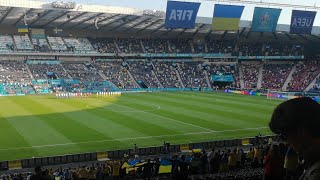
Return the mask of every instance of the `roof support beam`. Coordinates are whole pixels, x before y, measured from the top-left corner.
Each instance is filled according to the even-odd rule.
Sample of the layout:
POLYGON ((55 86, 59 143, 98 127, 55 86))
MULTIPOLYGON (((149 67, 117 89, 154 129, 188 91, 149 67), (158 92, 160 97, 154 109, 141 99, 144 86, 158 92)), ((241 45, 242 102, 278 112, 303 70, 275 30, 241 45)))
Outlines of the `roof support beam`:
POLYGON ((151 34, 153 34, 160 29, 166 25, 164 24, 161 26, 160 26, 151 32, 151 34))
POLYGON ((160 21, 162 20, 160 19, 156 20, 156 21, 151 23, 138 31, 135 33, 139 33, 144 30, 148 28, 149 27, 150 27, 155 24, 159 22, 160 21))
POLYGON ((239 34, 239 37, 242 36, 242 35, 244 32, 246 28, 244 26, 243 28, 239 34))
POLYGON ((201 24, 193 34, 192 37, 194 37, 199 31, 199 30, 205 26, 205 24, 201 24))
POLYGON ((227 30, 225 31, 224 32, 221 37, 221 39, 225 39, 224 38, 226 35, 228 31, 227 30))
POLYGON ((145 22, 150 20, 152 18, 148 18, 144 20, 138 23, 137 23, 134 25, 123 31, 124 32, 130 31, 129 30, 134 28, 143 23, 145 23, 145 22))
POLYGON ((58 19, 68 14, 69 12, 70 11, 66 11, 56 17, 52 19, 52 20, 47 23, 41 26, 45 27, 56 20, 57 19, 58 19))
POLYGON ((21 16, 20 16, 16 22, 14 23, 15 27, 24 17, 25 16, 30 13, 33 9, 31 7, 30 9, 21 16))
POLYGON ((288 33, 284 33, 288 38, 289 40, 293 40, 293 39, 288 33))
MULTIPOLYGON (((105 24, 102 25, 104 26, 99 27, 99 29, 102 28, 106 29, 105 28, 105 27, 113 23, 122 19, 122 20, 130 16, 131 15, 126 15, 126 16, 118 18, 116 18, 109 22, 105 24)), ((109 30, 110 31, 114 30, 114 29, 119 27, 125 24, 126 22, 127 24, 127 21, 123 21, 120 25, 118 25, 115 27, 109 30)))
POLYGON ((39 16, 37 17, 39 18, 37 18, 28 24, 31 25, 32 25, 40 19, 46 15, 52 12, 52 10, 47 10, 47 11, 39 16))
MULTIPOLYGON (((119 28, 124 25, 128 23, 128 22, 124 20, 127 16, 128 17, 127 15, 126 17, 122 18, 123 22, 109 30, 110 31, 112 31, 118 28, 119 28)), ((136 17, 130 21, 134 21, 140 18, 138 15, 137 17, 136 17)))
MULTIPOLYGON (((107 18, 97 22, 98 23, 104 22, 110 19, 115 17, 120 16, 120 14, 117 14, 113 15, 107 18)), ((92 24, 88 25, 84 27, 80 28, 81 29, 85 29, 95 25, 96 24, 92 24)))
POLYGON ((210 31, 207 33, 206 38, 209 38, 211 34, 213 31, 211 28, 210 31))
POLYGON ((6 18, 9 13, 11 13, 11 11, 15 8, 11 7, 9 8, 8 8, 1 18, 0 21, 0 25, 2 23, 5 18, 6 18))
POLYGON ((246 39, 248 39, 251 33, 251 30, 249 30, 246 36, 246 39))
POLYGON ((186 28, 180 32, 176 37, 177 38, 178 38, 188 29, 186 28))
POLYGON ((62 23, 57 26, 58 27, 62 26, 75 19, 85 14, 87 14, 87 12, 84 12, 80 14, 70 18, 66 21, 62 23))
POLYGON ((69 28, 73 28, 80 25, 81 24, 87 21, 91 20, 100 16, 104 14, 105 13, 99 13, 91 17, 89 17, 81 21, 74 25, 69 27, 69 28))
POLYGON ((278 41, 278 38, 275 32, 272 33, 276 41, 277 39, 278 41))

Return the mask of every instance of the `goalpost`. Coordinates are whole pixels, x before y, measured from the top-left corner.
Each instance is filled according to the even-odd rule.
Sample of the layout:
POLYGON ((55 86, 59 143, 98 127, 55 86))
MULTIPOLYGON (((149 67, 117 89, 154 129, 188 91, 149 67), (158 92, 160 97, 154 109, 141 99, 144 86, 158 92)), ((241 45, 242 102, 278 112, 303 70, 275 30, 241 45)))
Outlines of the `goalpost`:
POLYGON ((286 100, 295 98, 300 97, 294 92, 290 92, 278 91, 268 90, 267 95, 267 99, 282 99, 286 100))

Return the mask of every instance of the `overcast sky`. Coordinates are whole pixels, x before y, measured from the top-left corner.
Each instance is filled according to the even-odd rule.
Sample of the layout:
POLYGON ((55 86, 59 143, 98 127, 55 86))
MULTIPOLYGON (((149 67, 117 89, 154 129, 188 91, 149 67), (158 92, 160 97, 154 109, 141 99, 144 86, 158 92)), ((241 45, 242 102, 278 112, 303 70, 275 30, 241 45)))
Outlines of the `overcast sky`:
MULTIPOLYGON (((63 0, 66 1, 74 1, 81 4, 88 4, 103 5, 114 6, 127 7, 143 9, 147 9, 166 10, 166 4, 167 0, 63 0)), ((201 2, 201 5, 199 11, 198 16, 205 17, 212 17, 213 13, 214 3, 219 1, 199 0, 180 0, 178 1, 201 2)), ((303 5, 311 6, 315 5, 320 8, 320 1, 318 0, 262 0, 263 2, 278 3, 281 1, 282 4, 303 5), (315 2, 318 1, 318 3, 315 2)), ((278 24, 290 24, 292 8, 284 7, 280 7, 282 10, 279 20, 278 24)), ((249 5, 245 4, 245 8, 241 18, 241 20, 247 20, 252 21, 254 7, 258 5, 253 4, 249 5)), ((320 12, 319 10, 316 16, 314 25, 320 26, 320 12)), ((44 0, 42 1, 50 2, 57 1, 55 0, 44 0)), ((299 10, 307 10, 300 8, 293 8, 299 10)), ((260 0, 249 0, 251 1, 260 2, 260 0)), ((239 0, 239 5, 241 5, 241 0, 239 0)), ((308 9, 313 11, 315 9, 308 9)), ((222 3, 225 4, 227 3, 222 3)))

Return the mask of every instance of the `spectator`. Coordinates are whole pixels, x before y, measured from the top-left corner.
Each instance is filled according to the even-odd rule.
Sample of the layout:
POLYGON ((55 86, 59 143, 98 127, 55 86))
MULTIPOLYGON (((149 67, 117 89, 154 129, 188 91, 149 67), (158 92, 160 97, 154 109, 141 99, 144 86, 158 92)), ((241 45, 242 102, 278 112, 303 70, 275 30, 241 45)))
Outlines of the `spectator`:
POLYGON ((283 165, 282 158, 280 155, 280 153, 279 146, 274 144, 275 145, 272 145, 270 150, 267 156, 266 155, 263 162, 264 168, 264 180, 283 180, 283 165))
POLYGON ((282 103, 274 110, 269 126, 273 133, 282 135, 294 149, 297 153, 302 154, 305 162, 305 173, 299 178, 302 180, 316 180, 320 179, 320 132, 318 128, 319 127, 320 111, 320 105, 316 102, 310 98, 306 97, 292 99, 282 103))
POLYGON ((30 180, 45 180, 45 179, 42 174, 42 170, 40 166, 39 166, 35 168, 35 174, 33 174, 30 178, 30 180))

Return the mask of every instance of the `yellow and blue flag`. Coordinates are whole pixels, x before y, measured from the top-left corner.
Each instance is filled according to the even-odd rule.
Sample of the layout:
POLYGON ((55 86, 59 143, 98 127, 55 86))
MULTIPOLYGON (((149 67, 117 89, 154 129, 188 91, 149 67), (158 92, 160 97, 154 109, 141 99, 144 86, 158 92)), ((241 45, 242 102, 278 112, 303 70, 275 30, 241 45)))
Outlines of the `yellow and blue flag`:
POLYGON ((22 26, 18 26, 17 28, 19 33, 28 33, 29 31, 29 27, 24 25, 22 26))
POLYGON ((212 23, 212 30, 219 31, 224 31, 226 30, 235 31, 239 29, 240 19, 244 9, 244 6, 224 5, 216 4, 214 8, 213 18, 212 23))
POLYGON ((160 162, 159 172, 157 173, 162 174, 171 173, 172 169, 172 162, 171 162, 168 160, 162 159, 160 162))

